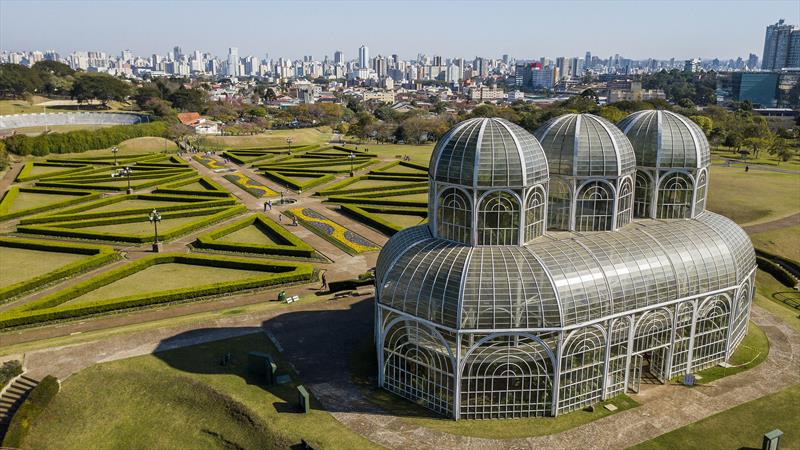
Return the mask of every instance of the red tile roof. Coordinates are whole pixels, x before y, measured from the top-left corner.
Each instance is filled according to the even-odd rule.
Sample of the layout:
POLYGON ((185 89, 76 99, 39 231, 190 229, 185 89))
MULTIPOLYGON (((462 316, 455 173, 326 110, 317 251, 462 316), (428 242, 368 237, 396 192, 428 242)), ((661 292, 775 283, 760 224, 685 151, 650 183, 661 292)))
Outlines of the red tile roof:
POLYGON ((195 112, 188 112, 184 113, 178 113, 177 116, 180 121, 185 125, 190 125, 198 121, 201 117, 199 113, 195 112))

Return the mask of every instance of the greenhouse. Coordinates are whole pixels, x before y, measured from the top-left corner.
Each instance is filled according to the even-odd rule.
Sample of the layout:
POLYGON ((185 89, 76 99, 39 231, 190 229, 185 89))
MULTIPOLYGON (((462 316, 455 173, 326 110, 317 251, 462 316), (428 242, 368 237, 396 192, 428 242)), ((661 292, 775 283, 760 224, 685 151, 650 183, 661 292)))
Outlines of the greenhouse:
MULTIPOLYGON (((560 144, 558 157, 551 142, 540 143, 533 135, 504 119, 478 118, 459 123, 440 139, 431 157, 429 223, 398 232, 382 249, 376 268, 375 328, 379 386, 448 417, 477 419, 556 416, 626 392, 637 392, 643 379, 658 382, 725 362, 746 334, 753 289, 755 255, 747 234, 729 219, 691 206, 687 218, 662 217, 619 220, 630 208, 620 208, 619 188, 645 167, 633 157, 651 151, 647 139, 631 141, 611 123, 587 114, 556 118, 550 131, 540 133, 546 140, 561 132, 573 142, 560 144), (573 199, 567 227, 552 219, 552 196, 548 195, 554 182, 567 184, 570 192, 588 182, 606 186, 612 203, 596 207, 573 199), (571 150, 574 161, 602 161, 603 169, 563 170, 571 150), (597 208, 612 217, 587 228, 573 226, 580 214, 597 216, 597 208)), ((674 143, 700 142, 695 148, 698 158, 673 169, 693 178, 707 157, 708 144, 689 127, 672 127, 672 141, 658 139, 657 153, 666 154, 674 143)), ((693 203, 706 195, 692 184, 693 203)))

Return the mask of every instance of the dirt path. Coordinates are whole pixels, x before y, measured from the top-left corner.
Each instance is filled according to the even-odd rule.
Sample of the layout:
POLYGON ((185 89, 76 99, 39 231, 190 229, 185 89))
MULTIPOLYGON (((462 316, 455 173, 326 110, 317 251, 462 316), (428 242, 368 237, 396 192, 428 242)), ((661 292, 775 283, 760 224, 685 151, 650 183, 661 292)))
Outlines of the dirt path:
POLYGON ((772 231, 797 225, 800 225, 800 213, 795 213, 795 214, 771 221, 752 225, 745 226, 741 227, 749 234, 772 231))

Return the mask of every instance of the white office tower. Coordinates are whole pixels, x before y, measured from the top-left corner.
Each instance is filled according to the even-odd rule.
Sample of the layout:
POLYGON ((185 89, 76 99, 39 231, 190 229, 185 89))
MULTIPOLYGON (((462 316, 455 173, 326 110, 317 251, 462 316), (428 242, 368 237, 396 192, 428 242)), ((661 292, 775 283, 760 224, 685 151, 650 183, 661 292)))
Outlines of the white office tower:
POLYGON ((235 77, 239 75, 239 65, 238 48, 232 47, 229 50, 227 65, 227 75, 235 77))

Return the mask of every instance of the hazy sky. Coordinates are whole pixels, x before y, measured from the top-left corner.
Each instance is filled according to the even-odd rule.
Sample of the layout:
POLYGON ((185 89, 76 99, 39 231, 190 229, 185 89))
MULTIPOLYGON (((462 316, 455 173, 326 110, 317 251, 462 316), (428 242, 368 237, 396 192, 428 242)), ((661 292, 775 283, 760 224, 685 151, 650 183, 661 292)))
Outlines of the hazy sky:
POLYGON ((163 54, 177 44, 186 52, 196 49, 224 56, 229 46, 238 47, 240 56, 249 55, 298 58, 308 54, 320 59, 340 48, 348 59, 355 58, 362 42, 370 48, 370 55, 398 53, 402 58, 413 58, 419 53, 449 57, 499 56, 505 53, 518 58, 546 56, 581 56, 588 50, 602 58, 617 53, 632 58, 747 57, 748 53, 762 54, 765 27, 781 18, 792 24, 800 23, 800 0, 748 1, 647 1, 408 1, 195 1, 56 1, 0 0, 0 50, 54 49, 64 54, 76 50, 97 50, 117 53, 126 47, 138 55, 163 54))

